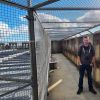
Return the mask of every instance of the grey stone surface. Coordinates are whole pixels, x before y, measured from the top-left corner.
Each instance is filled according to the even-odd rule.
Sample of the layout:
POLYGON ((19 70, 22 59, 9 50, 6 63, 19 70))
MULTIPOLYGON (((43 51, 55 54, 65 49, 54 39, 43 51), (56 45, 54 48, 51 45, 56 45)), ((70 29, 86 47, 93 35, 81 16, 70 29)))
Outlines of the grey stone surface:
POLYGON ((100 94, 97 89, 98 94, 96 95, 93 94, 88 91, 88 86, 87 79, 88 78, 84 77, 84 90, 82 94, 81 95, 77 95, 76 93, 78 88, 78 81, 79 75, 78 71, 74 65, 69 61, 61 54, 55 54, 52 56, 56 57, 57 61, 58 59, 58 63, 57 65, 58 69, 56 69, 53 73, 52 72, 50 76, 51 80, 50 85, 51 85, 61 79, 63 79, 62 83, 56 87, 50 92, 47 100, 100 100, 100 94))

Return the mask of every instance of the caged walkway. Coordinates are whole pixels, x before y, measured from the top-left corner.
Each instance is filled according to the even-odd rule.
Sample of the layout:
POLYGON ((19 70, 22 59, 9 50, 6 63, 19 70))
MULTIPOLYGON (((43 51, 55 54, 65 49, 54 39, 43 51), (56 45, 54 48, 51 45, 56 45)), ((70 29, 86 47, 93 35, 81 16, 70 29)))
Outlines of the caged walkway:
POLYGON ((76 93, 78 88, 78 85, 77 87, 79 75, 77 68, 68 60, 61 54, 54 54, 53 56, 57 59, 58 63, 57 64, 57 69, 53 72, 50 74, 50 85, 51 85, 58 81, 58 80, 62 80, 62 82, 54 88, 52 89, 54 90, 50 91, 49 95, 47 100, 100 100, 100 94, 99 90, 96 89, 96 90, 98 93, 99 94, 95 95, 91 93, 88 90, 88 86, 87 79, 88 78, 84 77, 84 90, 82 94, 81 95, 77 95, 76 93))

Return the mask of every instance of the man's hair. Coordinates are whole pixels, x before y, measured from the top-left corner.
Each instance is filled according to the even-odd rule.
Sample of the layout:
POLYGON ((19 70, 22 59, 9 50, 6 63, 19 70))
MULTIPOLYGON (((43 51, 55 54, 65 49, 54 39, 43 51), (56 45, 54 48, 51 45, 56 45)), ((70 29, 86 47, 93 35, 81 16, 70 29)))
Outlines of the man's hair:
POLYGON ((84 38, 82 39, 86 38, 88 38, 90 37, 86 35, 82 37, 84 38))

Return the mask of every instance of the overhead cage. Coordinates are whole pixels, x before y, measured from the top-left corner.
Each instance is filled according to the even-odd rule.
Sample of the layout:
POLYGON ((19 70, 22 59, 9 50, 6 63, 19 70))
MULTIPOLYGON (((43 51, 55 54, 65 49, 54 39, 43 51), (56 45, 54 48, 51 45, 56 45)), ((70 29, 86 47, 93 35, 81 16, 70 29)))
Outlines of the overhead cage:
MULTIPOLYGON (((19 99, 24 100, 46 100, 47 96, 48 88, 48 82, 49 60, 51 51, 50 44, 52 40, 59 40, 64 41, 65 45, 70 44, 70 40, 68 40, 74 37, 78 37, 77 35, 78 33, 80 37, 81 36, 85 33, 92 34, 95 30, 99 29, 100 21, 99 17, 100 13, 100 4, 99 0, 0 0, 0 100, 10 100, 14 99, 19 100, 19 99)), ((72 50, 76 50, 76 46, 73 47, 75 48, 71 48, 74 55, 76 58, 76 54, 72 50)), ((69 56, 74 60, 70 51, 69 56)), ((74 45, 74 42, 72 42, 71 43, 74 45)), ((73 41, 75 40, 73 39, 71 40, 73 41)), ((63 49, 66 50, 66 48, 63 49)))

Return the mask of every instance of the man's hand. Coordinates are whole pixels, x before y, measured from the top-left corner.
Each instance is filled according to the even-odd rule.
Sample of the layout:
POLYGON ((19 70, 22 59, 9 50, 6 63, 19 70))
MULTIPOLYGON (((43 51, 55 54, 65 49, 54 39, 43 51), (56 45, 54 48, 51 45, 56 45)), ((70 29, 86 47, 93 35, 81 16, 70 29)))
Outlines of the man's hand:
POLYGON ((78 66, 79 70, 82 65, 81 63, 78 63, 78 66))
POLYGON ((79 63, 80 66, 83 64, 79 63))
POLYGON ((95 65, 95 55, 92 59, 92 61, 90 65, 90 66, 94 67, 95 65))
POLYGON ((78 55, 78 65, 81 66, 82 64, 80 60, 80 57, 78 55))
POLYGON ((91 63, 90 66, 93 67, 93 63, 91 63))

